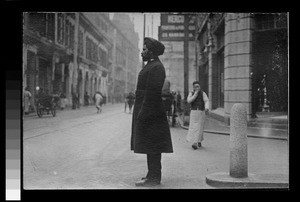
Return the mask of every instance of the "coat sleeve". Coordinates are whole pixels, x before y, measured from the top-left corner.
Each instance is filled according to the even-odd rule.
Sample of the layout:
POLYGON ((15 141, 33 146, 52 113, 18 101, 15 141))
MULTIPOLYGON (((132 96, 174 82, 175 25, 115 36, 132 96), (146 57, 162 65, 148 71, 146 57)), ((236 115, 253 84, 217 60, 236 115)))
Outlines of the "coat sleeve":
POLYGON ((209 100, 207 95, 204 91, 203 94, 203 100, 205 104, 205 109, 208 110, 209 108, 209 100))
POLYGON ((157 65, 152 67, 149 71, 146 83, 145 95, 142 104, 140 112, 139 111, 138 119, 143 120, 149 120, 149 119, 161 116, 165 116, 164 108, 160 108, 162 107, 162 101, 161 97, 162 87, 164 83, 165 77, 165 72, 163 66, 159 65, 157 65))

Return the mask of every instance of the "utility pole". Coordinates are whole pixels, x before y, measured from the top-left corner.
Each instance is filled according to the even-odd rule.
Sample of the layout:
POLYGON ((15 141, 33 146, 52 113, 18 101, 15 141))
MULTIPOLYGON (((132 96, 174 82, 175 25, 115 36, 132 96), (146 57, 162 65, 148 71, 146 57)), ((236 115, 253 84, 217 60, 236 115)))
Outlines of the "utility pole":
POLYGON ((152 18, 152 25, 151 36, 153 39, 153 14, 151 14, 152 18))
POLYGON ((114 104, 115 90, 115 75, 116 77, 115 73, 116 59, 116 45, 117 35, 117 31, 118 30, 114 29, 113 38, 113 43, 112 58, 112 81, 113 79, 112 84, 112 93, 111 91, 112 95, 111 96, 112 100, 112 104, 114 104))
MULTIPOLYGON (((73 85, 74 83, 73 87, 78 85, 77 83, 78 71, 77 54, 78 56, 78 38, 79 22, 79 12, 76 12, 75 15, 75 26, 74 41, 73 60, 74 65, 73 70, 73 85)), ((73 88, 73 92, 74 92, 75 89, 75 92, 76 92, 76 87, 75 88, 74 90, 73 88)))
MULTIPOLYGON (((143 13, 144 20, 143 27, 143 44, 142 47, 144 45, 145 31, 146 22, 145 13, 143 13)), ((144 68, 144 62, 142 59, 142 68, 144 68)), ((142 48, 143 50, 143 47, 142 48)))
POLYGON ((189 23, 188 14, 185 14, 184 17, 184 100, 186 100, 188 95, 189 83, 189 34, 188 27, 189 23))
POLYGON ((125 94, 129 93, 128 92, 128 49, 126 46, 125 52, 126 50, 125 54, 126 52, 125 64, 126 70, 125 74, 126 72, 125 77, 125 94))

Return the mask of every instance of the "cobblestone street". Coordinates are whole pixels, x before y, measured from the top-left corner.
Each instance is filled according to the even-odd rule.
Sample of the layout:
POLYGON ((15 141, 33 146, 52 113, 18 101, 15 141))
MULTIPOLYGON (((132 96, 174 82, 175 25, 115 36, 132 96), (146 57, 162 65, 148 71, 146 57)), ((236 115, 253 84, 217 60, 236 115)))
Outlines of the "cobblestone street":
MULTIPOLYGON (((124 104, 104 105, 102 114, 97 114, 94 106, 84 107, 77 110, 58 111, 56 118, 50 115, 39 118, 35 116, 25 118, 23 122, 24 131, 23 136, 23 177, 24 189, 125 189, 138 189, 134 185, 135 181, 145 176, 147 170, 146 155, 134 154, 130 149, 131 120, 132 115, 124 112, 124 104)), ((203 148, 194 151, 185 139, 187 131, 178 126, 171 129, 174 153, 162 155, 162 184, 154 189, 215 189, 205 183, 205 175, 216 172, 229 172, 229 136, 207 133, 204 136, 203 148)), ((248 138, 248 156, 249 173, 278 173, 288 175, 288 142, 283 140, 248 138)))

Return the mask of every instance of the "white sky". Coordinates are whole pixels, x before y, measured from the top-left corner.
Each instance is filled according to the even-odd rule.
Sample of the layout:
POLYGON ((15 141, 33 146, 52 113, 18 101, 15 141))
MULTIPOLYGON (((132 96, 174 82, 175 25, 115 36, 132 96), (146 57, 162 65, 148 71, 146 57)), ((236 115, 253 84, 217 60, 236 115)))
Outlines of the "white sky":
MULTIPOLYGON (((143 27, 144 19, 143 15, 145 15, 146 19, 145 33, 145 37, 151 37, 155 39, 158 39, 158 26, 160 26, 160 13, 139 13, 135 12, 137 13, 128 13, 130 18, 133 22, 135 27, 135 31, 139 34, 139 39, 140 39, 139 43, 139 47, 140 51, 141 52, 143 44, 143 27)), ((111 19, 113 15, 113 13, 112 12, 110 15, 111 19)))

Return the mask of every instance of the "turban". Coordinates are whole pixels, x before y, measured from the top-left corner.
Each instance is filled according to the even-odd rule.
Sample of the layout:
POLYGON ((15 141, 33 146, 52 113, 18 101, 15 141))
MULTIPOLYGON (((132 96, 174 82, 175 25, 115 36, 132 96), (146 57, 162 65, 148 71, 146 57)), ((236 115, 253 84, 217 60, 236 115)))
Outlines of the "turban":
POLYGON ((165 46, 160 42, 152 38, 148 37, 144 38, 144 44, 148 49, 148 50, 152 51, 154 55, 158 56, 163 54, 165 49, 165 46))

